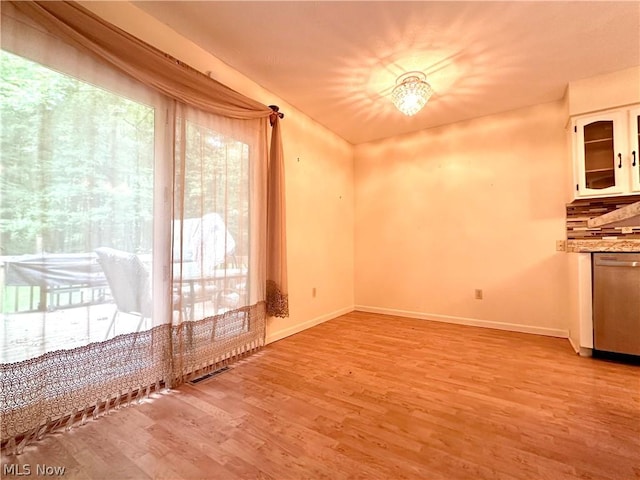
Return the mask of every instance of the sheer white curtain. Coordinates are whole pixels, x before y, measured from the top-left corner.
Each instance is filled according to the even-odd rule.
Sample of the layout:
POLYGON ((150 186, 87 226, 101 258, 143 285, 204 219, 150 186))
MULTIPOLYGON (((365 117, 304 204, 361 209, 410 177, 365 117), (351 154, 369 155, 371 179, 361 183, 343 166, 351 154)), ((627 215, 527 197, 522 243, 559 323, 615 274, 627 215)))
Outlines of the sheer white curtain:
POLYGON ((2 331, 0 346, 0 407, 2 415, 2 441, 26 441, 90 411, 95 416, 118 403, 122 395, 142 395, 154 385, 164 383, 171 377, 170 346, 170 279, 162 274, 169 269, 171 202, 161 194, 171 186, 170 142, 166 142, 168 101, 154 91, 79 52, 44 31, 7 5, 2 6, 2 49, 0 57, 2 107, 0 208, 2 331))
POLYGON ((173 281, 177 302, 173 317, 174 331, 174 371, 180 381, 209 372, 227 361, 263 345, 265 325, 264 290, 265 281, 266 209, 266 162, 261 161, 267 157, 266 119, 239 120, 220 117, 176 102, 174 111, 175 139, 174 164, 173 281))
POLYGON ((2 327, 0 341, 0 404, 2 444, 18 451, 27 443, 47 432, 103 413, 159 389, 208 372, 264 345, 267 224, 267 113, 246 120, 230 119, 204 112, 167 97, 56 38, 8 4, 3 4, 0 61, 2 105, 0 209, 2 327))
POLYGON ((268 118, 272 127, 269 158, 258 156, 257 160, 266 163, 266 249, 266 311, 269 316, 288 317, 288 301, 286 247, 286 218, 284 176, 284 163, 280 125, 281 114, 277 106, 266 106, 231 89, 114 26, 72 1, 58 2, 25 2, 13 1, 13 5, 59 38, 148 86, 179 103, 197 108, 210 114, 233 119, 260 120, 268 118))
MULTIPOLYGON (((2 360, 18 360, 53 350, 106 339, 131 330, 131 318, 120 315, 113 324, 110 310, 99 306, 112 292, 95 249, 106 247, 138 256, 149 278, 149 290, 134 292, 142 299, 136 303, 143 309, 146 303, 161 304, 169 281, 158 281, 156 295, 152 291, 151 275, 168 265, 170 202, 153 193, 171 186, 170 142, 166 140, 168 100, 152 90, 79 52, 48 34, 8 6, 3 7, 2 44, 2 173, 2 252, 4 264, 3 314, 36 312, 34 324, 51 323, 62 315, 56 311, 84 304, 88 307, 75 312, 71 323, 78 326, 49 339, 30 336, 28 341, 13 340, 26 346, 20 351, 3 351, 2 360)), ((10 329, 4 333, 10 336, 19 332, 10 329)), ((159 305, 158 312, 163 312, 167 305, 159 305)))

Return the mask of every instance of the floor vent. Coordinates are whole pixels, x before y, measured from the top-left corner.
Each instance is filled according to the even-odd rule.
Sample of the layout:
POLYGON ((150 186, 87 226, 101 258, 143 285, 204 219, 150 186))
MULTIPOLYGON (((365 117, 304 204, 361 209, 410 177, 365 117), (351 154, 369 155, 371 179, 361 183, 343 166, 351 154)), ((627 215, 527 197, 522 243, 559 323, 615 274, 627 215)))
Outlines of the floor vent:
POLYGON ((198 377, 188 382, 191 384, 196 384, 221 374, 231 369, 229 368, 231 367, 226 366, 207 374, 200 377, 198 377))

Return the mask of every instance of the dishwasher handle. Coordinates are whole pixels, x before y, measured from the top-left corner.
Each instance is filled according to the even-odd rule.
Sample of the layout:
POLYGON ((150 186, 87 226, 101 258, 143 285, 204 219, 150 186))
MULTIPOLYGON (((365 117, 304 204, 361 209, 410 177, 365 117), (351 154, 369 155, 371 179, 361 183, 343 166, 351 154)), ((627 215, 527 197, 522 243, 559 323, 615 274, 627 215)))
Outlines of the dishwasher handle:
POLYGON ((640 267, 640 261, 626 261, 612 260, 600 259, 596 261, 596 266, 602 266, 623 267, 640 267))

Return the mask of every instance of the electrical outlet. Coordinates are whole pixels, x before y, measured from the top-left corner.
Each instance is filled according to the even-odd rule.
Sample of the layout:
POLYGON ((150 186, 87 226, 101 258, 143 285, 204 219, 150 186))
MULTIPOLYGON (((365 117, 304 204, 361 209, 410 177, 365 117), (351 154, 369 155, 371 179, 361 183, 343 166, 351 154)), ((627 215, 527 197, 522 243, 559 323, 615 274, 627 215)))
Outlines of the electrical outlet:
POLYGON ((475 289, 474 295, 475 299, 482 300, 483 298, 483 290, 481 289, 475 289))
POLYGON ((564 240, 557 240, 556 243, 556 251, 566 251, 566 241, 564 240))

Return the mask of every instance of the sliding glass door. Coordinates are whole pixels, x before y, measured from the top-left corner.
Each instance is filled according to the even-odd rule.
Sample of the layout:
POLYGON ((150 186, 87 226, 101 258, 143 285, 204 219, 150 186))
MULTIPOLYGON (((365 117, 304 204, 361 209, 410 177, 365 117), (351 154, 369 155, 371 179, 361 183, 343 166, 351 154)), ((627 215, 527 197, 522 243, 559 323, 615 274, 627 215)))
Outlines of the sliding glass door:
POLYGON ((9 6, 2 11, 2 49, 0 53, 0 149, 0 316, 0 392, 1 438, 21 448, 32 439, 92 414, 94 418, 120 404, 207 373, 262 346, 265 334, 267 135, 267 118, 235 119, 207 113, 170 98, 59 40, 9 6))
MULTIPOLYGON (((168 234, 154 227, 154 192, 158 190, 157 180, 167 181, 168 174, 156 176, 157 140, 165 135, 158 128, 166 125, 157 118, 165 112, 159 98, 126 80, 119 86, 109 74, 96 85, 82 77, 98 78, 102 66, 83 63, 62 72, 43 64, 4 50, 0 54, 2 103, 0 113, 2 121, 1 194, 0 198, 3 332, 2 361, 18 361, 55 350, 72 348, 150 327, 153 301, 154 235, 168 234)), ((162 204, 156 202, 155 215, 163 217, 162 204)))

